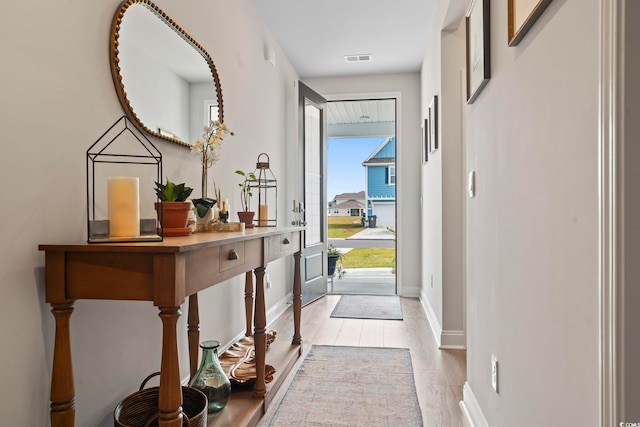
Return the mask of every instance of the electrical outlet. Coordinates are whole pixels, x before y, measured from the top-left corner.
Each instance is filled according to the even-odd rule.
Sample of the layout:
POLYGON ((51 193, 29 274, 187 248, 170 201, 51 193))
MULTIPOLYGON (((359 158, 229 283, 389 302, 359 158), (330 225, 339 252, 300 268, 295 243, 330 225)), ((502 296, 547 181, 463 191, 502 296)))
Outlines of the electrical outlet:
POLYGON ((269 289, 272 287, 272 283, 268 274, 265 275, 266 288, 269 289))
POLYGON ((434 281, 433 274, 431 274, 430 277, 430 283, 432 289, 434 286, 434 281))
POLYGON ((492 354, 491 357, 491 380, 492 386, 496 393, 498 393, 498 362, 496 357, 492 354))

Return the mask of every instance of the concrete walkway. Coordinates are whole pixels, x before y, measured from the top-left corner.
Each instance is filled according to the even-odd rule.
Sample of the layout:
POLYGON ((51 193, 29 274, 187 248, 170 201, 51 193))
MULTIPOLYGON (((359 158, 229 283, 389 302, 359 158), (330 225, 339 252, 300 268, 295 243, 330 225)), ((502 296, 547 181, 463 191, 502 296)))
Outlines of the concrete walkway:
POLYGON ((342 294, 363 294, 386 295, 395 295, 396 289, 396 277, 391 268, 351 268, 345 269, 346 273, 341 280, 337 276, 333 278, 333 282, 329 277, 329 293, 342 294))
POLYGON ((328 243, 341 250, 345 253, 351 248, 370 248, 374 247, 379 248, 395 248, 395 235, 385 228, 379 227, 377 228, 367 228, 347 238, 332 238, 328 239, 328 243))
POLYGON ((375 228, 367 228, 345 239, 348 240, 394 240, 396 236, 390 231, 386 228, 382 227, 377 227, 375 228))

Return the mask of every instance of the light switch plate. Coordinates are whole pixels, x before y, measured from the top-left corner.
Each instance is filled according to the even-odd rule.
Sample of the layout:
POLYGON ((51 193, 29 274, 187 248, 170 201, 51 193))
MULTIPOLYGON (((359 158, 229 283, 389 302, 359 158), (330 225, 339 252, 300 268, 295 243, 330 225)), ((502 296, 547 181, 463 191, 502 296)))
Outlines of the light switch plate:
POLYGON ((471 199, 475 196, 475 171, 471 171, 469 172, 468 181, 468 194, 471 199))
POLYGON ((498 363, 497 358, 493 355, 491 355, 491 380, 492 386, 495 392, 498 393, 498 363))

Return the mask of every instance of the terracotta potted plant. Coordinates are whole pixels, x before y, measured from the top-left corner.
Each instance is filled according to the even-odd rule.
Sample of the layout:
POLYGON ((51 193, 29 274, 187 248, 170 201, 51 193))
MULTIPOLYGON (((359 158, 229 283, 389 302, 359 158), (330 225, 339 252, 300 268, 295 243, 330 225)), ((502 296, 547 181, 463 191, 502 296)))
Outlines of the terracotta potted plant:
POLYGON ((256 180, 256 176, 251 172, 245 172, 237 169, 235 173, 243 177, 242 182, 238 184, 241 189, 241 203, 242 211, 237 212, 240 222, 245 223, 245 228, 250 228, 254 227, 253 220, 256 211, 251 211, 250 206, 250 199, 252 196, 252 188, 249 181, 256 180))
POLYGON ((187 227, 188 219, 192 204, 186 200, 190 195, 193 189, 185 185, 184 183, 176 184, 167 179, 166 185, 156 182, 156 187, 155 192, 160 201, 155 203, 155 207, 164 235, 187 235, 191 233, 191 229, 187 227))
POLYGON ((245 224, 245 228, 253 228, 253 218, 256 213, 251 210, 251 197, 253 194, 251 191, 251 181, 256 181, 256 176, 251 172, 245 172, 238 170, 235 172, 242 177, 242 181, 238 185, 240 188, 240 203, 242 210, 238 212, 238 219, 245 224))

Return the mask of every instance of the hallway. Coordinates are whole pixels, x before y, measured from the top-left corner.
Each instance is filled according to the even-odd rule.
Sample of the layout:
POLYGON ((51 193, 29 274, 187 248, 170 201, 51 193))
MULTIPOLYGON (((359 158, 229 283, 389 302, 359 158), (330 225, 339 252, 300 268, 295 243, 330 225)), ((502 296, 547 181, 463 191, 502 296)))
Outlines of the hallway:
MULTIPOLYGON (((297 369, 312 344, 323 345, 410 348, 416 386, 424 424, 429 427, 469 427, 458 402, 462 399, 462 390, 466 375, 466 352, 462 350, 438 350, 418 299, 401 298, 404 321, 331 318, 330 316, 341 295, 329 295, 304 307, 302 313, 303 356, 298 362, 278 393, 258 426, 264 427, 268 425, 297 369)), ((279 339, 289 339, 287 327, 291 318, 290 309, 269 327, 277 329, 279 339)))

